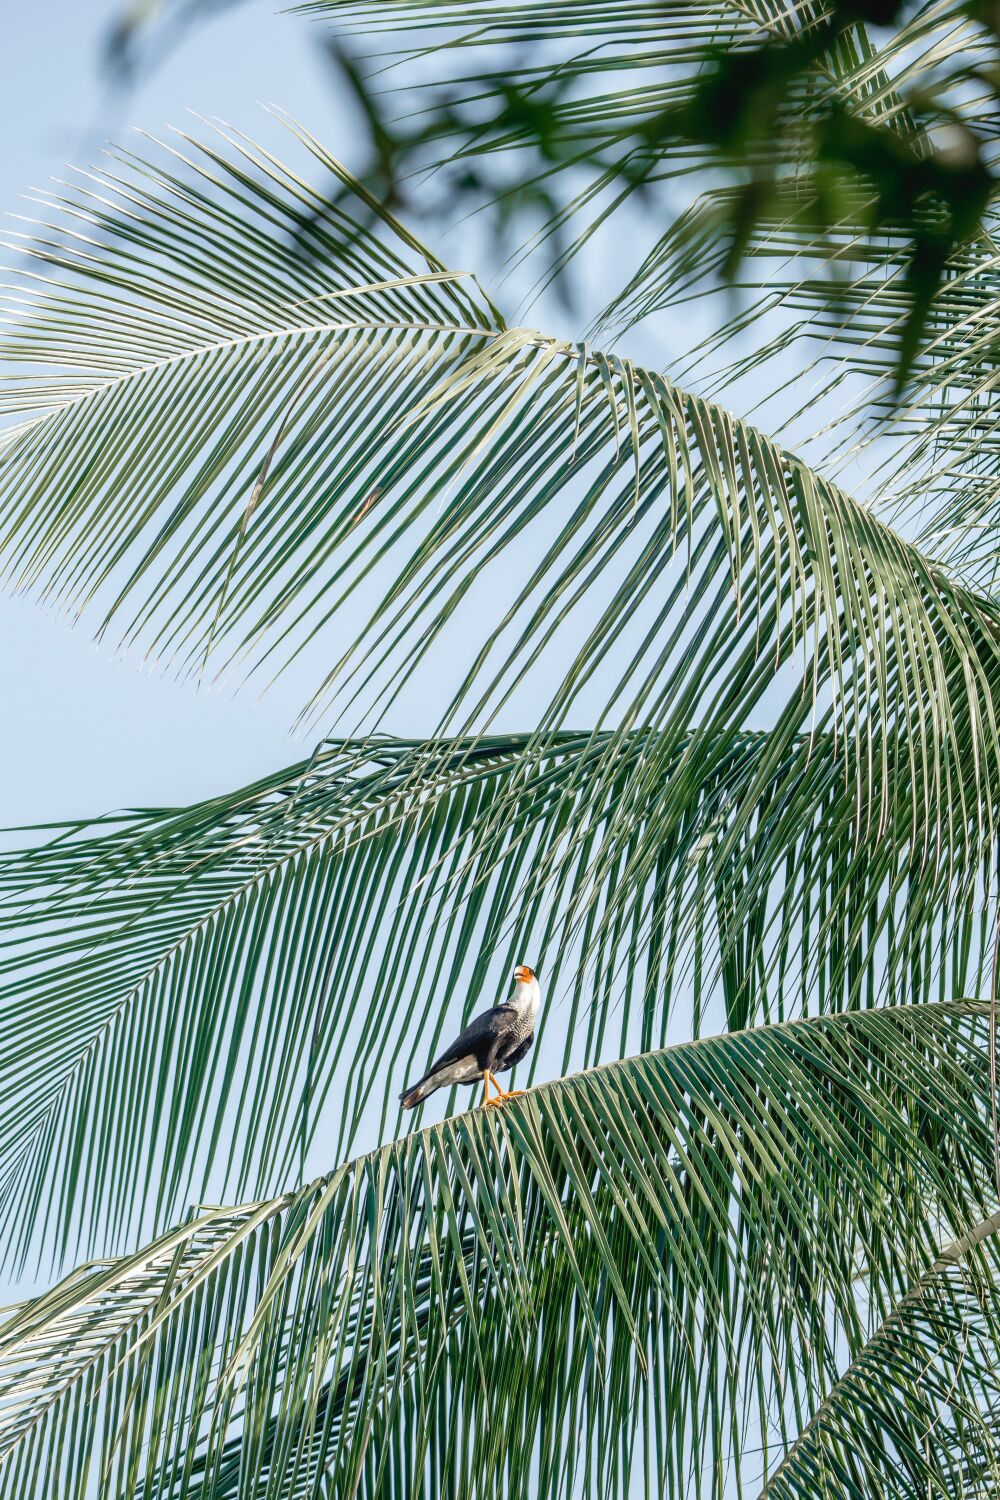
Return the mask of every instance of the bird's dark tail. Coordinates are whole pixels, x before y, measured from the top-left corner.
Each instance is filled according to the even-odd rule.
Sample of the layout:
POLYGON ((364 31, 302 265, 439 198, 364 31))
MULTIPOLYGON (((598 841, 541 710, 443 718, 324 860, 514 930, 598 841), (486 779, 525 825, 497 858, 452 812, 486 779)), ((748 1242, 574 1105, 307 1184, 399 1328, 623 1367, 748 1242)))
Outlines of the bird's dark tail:
POLYGON ((426 1077, 406 1089, 400 1096, 401 1105, 405 1109, 412 1109, 430 1094, 436 1090, 437 1086, 431 1078, 426 1077))

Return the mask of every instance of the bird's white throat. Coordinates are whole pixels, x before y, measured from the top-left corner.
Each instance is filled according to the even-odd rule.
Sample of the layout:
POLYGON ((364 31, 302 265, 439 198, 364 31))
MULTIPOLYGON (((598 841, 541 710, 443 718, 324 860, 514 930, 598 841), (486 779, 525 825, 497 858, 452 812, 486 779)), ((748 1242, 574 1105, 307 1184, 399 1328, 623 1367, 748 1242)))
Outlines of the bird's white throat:
POLYGON ((532 1020, 537 1016, 541 1001, 540 988, 536 978, 526 982, 522 981, 516 981, 514 994, 510 1003, 518 1012, 532 1020))

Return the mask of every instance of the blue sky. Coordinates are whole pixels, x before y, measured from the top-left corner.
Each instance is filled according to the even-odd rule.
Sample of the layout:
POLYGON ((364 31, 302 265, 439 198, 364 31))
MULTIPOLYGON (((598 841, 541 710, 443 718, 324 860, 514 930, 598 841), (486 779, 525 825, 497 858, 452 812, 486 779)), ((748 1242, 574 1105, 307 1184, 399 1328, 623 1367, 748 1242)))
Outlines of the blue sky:
MULTIPOLYGON (((244 782, 299 757, 304 746, 289 743, 287 729, 315 681, 290 674, 259 702, 254 691, 215 692, 141 671, 141 659, 116 660, 111 646, 91 644, 96 621, 85 617, 74 629, 26 599, 0 592, 0 692, 6 715, 0 782, 0 827, 97 813, 120 806, 180 803, 244 782)), ((120 9, 117 0, 49 0, 45 5, 14 5, 5 19, 4 87, 0 92, 0 196, 6 230, 18 228, 9 213, 32 213, 24 190, 65 174, 65 165, 93 159, 105 139, 126 137, 132 124, 158 133, 169 123, 184 124, 189 110, 223 117, 252 131, 261 117, 259 101, 277 101, 299 116, 346 160, 357 156, 359 135, 348 105, 336 98, 317 46, 315 26, 275 13, 274 0, 243 4, 193 31, 127 96, 109 91, 101 76, 100 55, 110 22, 120 9)))

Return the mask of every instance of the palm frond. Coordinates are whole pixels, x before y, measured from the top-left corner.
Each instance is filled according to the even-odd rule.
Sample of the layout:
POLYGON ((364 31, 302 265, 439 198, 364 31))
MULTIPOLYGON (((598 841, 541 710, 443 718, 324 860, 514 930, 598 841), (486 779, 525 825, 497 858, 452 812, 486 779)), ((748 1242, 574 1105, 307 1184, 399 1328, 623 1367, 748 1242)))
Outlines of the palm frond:
MULTIPOLYGON (((929 307, 924 341, 913 364, 904 402, 891 402, 886 395, 912 301, 901 278, 902 236, 888 237, 880 253, 857 259, 832 306, 820 273, 809 268, 793 282, 779 278, 768 290, 799 317, 787 339, 826 339, 825 354, 836 340, 840 381, 848 370, 860 383, 856 397, 841 409, 832 432, 842 447, 875 453, 891 439, 888 457, 882 457, 875 471, 879 509, 976 588, 995 594, 998 576, 996 463, 999 442, 990 409, 997 377, 995 348, 1000 299, 995 215, 979 238, 953 257, 947 281, 929 307)), ((818 259, 822 247, 797 247, 803 261, 818 259)), ((832 388, 832 375, 821 382, 832 388)), ((844 251, 848 263, 854 249, 844 251)))
POLYGON ((993 1492, 1000 1477, 1000 1447, 996 1438, 998 1414, 997 1353, 1000 1346, 1000 1264, 995 1237, 1000 1231, 1000 1217, 997 1213, 948 1246, 908 1290, 843 1373, 765 1485, 762 1495, 774 1500, 820 1494, 891 1494, 903 1500, 926 1500, 926 1496, 983 1495, 993 1492))
POLYGON ((83 190, 73 209, 98 238, 36 239, 30 253, 59 269, 6 339, 7 356, 50 368, 7 398, 24 426, 0 452, 0 542, 10 578, 78 607, 104 588, 114 595, 108 619, 135 610, 127 636, 198 670, 208 656, 273 663, 346 625, 325 683, 343 711, 379 715, 434 662, 433 649, 448 626, 468 625, 468 671, 443 719, 456 730, 483 729, 535 667, 550 666, 574 626, 583 641, 558 675, 538 733, 551 733, 587 700, 589 722, 662 729, 667 749, 696 727, 709 737, 745 726, 767 694, 782 693, 787 734, 797 734, 831 698, 847 774, 863 778, 862 823, 876 826, 894 794, 885 748, 899 727, 914 795, 950 840, 966 817, 987 825, 997 746, 990 683, 997 659, 997 610, 943 572, 834 485, 726 411, 625 360, 504 326, 472 286, 467 295, 427 256, 419 273, 400 259, 419 256, 411 237, 390 223, 391 248, 323 202, 265 156, 197 147, 180 176, 151 165, 83 190), (345 319, 275 318, 292 301, 341 297, 345 319), (321 215, 308 271, 288 247, 305 205, 321 215), (369 420, 374 386, 390 422, 369 420))
POLYGON ((140 1222, 151 1232, 173 1219, 190 1197, 262 1195, 299 1180, 318 1131, 335 1130, 340 1155, 359 1137, 399 1121, 394 1097, 471 1013, 496 999, 514 963, 528 957, 544 972, 549 1014, 566 1041, 548 1055, 564 1069, 665 1042, 670 1027, 743 1026, 757 1019, 978 987, 991 942, 976 900, 988 870, 974 824, 951 849, 925 844, 926 824, 903 789, 886 811, 878 840, 858 839, 857 789, 847 784, 831 729, 807 737, 753 732, 664 746, 656 733, 556 735, 540 754, 530 736, 490 737, 439 747, 386 740, 335 743, 267 780, 194 806, 64 827, 0 858, 0 1214, 7 1256, 21 1263, 43 1241, 54 1261, 127 1242, 140 1222))
MULTIPOLYGON (((651 10, 633 0, 613 0, 602 6, 591 0, 535 0, 523 6, 484 6, 464 0, 397 0, 378 8, 366 0, 304 0, 294 11, 334 23, 346 36, 412 36, 389 56, 398 69, 431 55, 448 69, 453 115, 435 125, 449 124, 457 159, 531 146, 542 151, 541 172, 547 176, 605 164, 623 196, 650 179, 643 172, 643 157, 656 160, 655 182, 696 165, 719 165, 718 149, 691 141, 670 150, 644 128, 691 94, 694 79, 719 53, 790 40, 815 27, 827 11, 823 4, 759 3, 755 0, 708 0, 651 10), (466 57, 479 65, 476 72, 458 73, 466 57), (478 119, 462 117, 462 106, 474 106, 478 119)), ((861 23, 848 24, 811 71, 864 112, 889 121, 905 114, 905 106, 861 23)), ((908 30, 908 48, 928 33, 927 22, 908 30)), ((569 213, 595 197, 593 184, 569 213)), ((418 75, 411 87, 434 92, 418 75)), ((754 142, 762 158, 768 153, 768 141, 754 142)), ((938 48, 943 27, 939 23, 933 34, 938 48)), ((800 104, 809 110, 808 84, 800 104)))
POLYGON ((715 1494, 727 1461, 737 1462, 750 1434, 785 1448, 834 1383, 843 1340, 854 1353, 950 1241, 987 1216, 992 1148, 988 1117, 988 1005, 921 1005, 751 1029, 617 1063, 537 1090, 501 1113, 479 1110, 393 1143, 280 1200, 202 1214, 135 1257, 78 1273, 0 1329, 0 1381, 13 1415, 0 1417, 1 1493, 33 1493, 42 1481, 68 1498, 82 1494, 88 1468, 115 1497, 220 1496, 276 1494, 485 1494, 500 1483, 512 1494, 621 1493, 644 1465, 678 1493, 715 1494))
POLYGON ((862 172, 832 188, 815 167, 807 137, 813 112, 832 101, 908 143, 919 162, 936 153, 939 143, 925 116, 931 102, 957 141, 995 140, 995 35, 980 26, 971 8, 946 0, 905 8, 902 22, 872 46, 861 28, 849 29, 809 74, 809 87, 793 102, 789 135, 776 132, 750 150, 741 137, 740 173, 726 172, 725 154, 708 142, 656 140, 655 122, 686 99, 713 57, 772 39, 780 44, 816 25, 817 9, 733 4, 663 7, 654 15, 627 0, 600 9, 552 0, 515 10, 400 0, 389 8, 319 0, 302 8, 357 33, 423 28, 409 61, 414 67, 431 37, 444 65, 456 71, 465 55, 482 53, 482 71, 452 81, 469 109, 447 115, 460 161, 531 144, 539 155, 539 183, 575 178, 589 165, 592 181, 569 192, 541 239, 563 235, 574 215, 589 212, 592 220, 555 259, 560 267, 605 224, 621 225, 619 211, 635 191, 645 193, 642 219, 659 219, 662 231, 592 326, 617 331, 711 293, 731 278, 735 241, 753 299, 734 320, 726 316, 697 359, 729 349, 734 332, 777 327, 727 370, 732 377, 767 368, 780 387, 786 380, 779 357, 805 338, 835 365, 800 404, 828 416, 841 450, 855 460, 859 444, 876 455, 882 511, 977 587, 994 591, 997 577, 995 435, 989 411, 994 380, 995 212, 987 210, 975 235, 960 237, 943 266, 937 295, 928 304, 909 276, 918 237, 945 231, 948 211, 930 199, 897 221, 881 212, 873 235, 874 185, 862 172), (671 185, 698 171, 695 200, 666 196, 671 185), (764 179, 747 207, 744 177, 749 167, 764 179), (897 378, 904 365, 910 378, 901 409, 897 378), (842 408, 847 372, 856 378, 846 413, 842 408), (530 38, 536 54, 528 64, 522 58, 530 38))
MULTIPOLYGON (((482 186, 514 203, 548 204, 548 219, 527 248, 555 243, 554 276, 638 194, 643 196, 628 238, 652 219, 663 230, 624 286, 616 286, 594 329, 624 328, 682 297, 669 252, 679 246, 698 280, 731 279, 726 267, 742 234, 762 229, 788 178, 800 180, 797 198, 787 195, 790 233, 836 227, 848 181, 832 184, 817 162, 816 126, 835 109, 914 148, 916 163, 934 153, 935 141, 925 116, 930 100, 950 100, 962 119, 989 133, 994 100, 986 79, 995 63, 995 39, 966 6, 945 0, 909 7, 872 42, 854 10, 829 35, 828 43, 802 61, 779 121, 757 119, 745 96, 732 103, 746 112, 732 141, 712 130, 712 122, 682 126, 706 78, 722 59, 760 57, 763 72, 733 73, 732 92, 782 89, 789 81, 776 60, 770 74, 765 61, 819 33, 833 7, 730 0, 649 8, 629 0, 603 5, 547 0, 521 7, 485 6, 448 0, 396 0, 384 7, 357 0, 307 0, 298 11, 328 20, 349 37, 407 37, 371 76, 373 90, 384 77, 387 60, 397 94, 408 85, 426 113, 404 118, 393 143, 411 171, 446 142, 455 154, 435 162, 483 175, 484 165, 518 151, 528 157, 505 184, 500 167, 482 186), (683 187, 698 174, 697 220, 705 224, 708 244, 692 242, 683 187), (756 183, 751 208, 741 186, 749 172, 756 183), (420 81, 429 53, 436 63, 432 82, 420 81), (581 216, 585 222, 561 249, 568 228, 581 216), (468 57, 478 66, 463 72, 468 57)), ((872 181, 855 172, 851 185, 865 208, 874 202, 872 181)), ((880 239, 862 212, 858 237, 877 252, 880 239)), ((911 241, 920 228, 919 215, 909 226, 911 241)))

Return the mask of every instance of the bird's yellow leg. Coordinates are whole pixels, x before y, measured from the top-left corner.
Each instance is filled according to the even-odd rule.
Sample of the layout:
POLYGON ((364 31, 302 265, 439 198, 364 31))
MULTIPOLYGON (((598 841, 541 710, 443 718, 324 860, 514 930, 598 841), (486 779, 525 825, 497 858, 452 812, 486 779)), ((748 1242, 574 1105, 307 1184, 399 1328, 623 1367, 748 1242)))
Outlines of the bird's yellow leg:
POLYGON ((484 1095, 482 1103, 482 1107, 500 1106, 508 1099, 524 1091, 513 1091, 509 1092, 504 1090, 493 1073, 489 1070, 485 1070, 483 1075, 484 1079, 484 1095), (496 1097, 489 1097, 489 1085, 490 1081, 498 1091, 496 1097))
POLYGON ((499 1105, 503 1103, 505 1098, 508 1097, 501 1088, 493 1074, 488 1070, 484 1070, 483 1076, 484 1082, 484 1096, 482 1102, 482 1107, 487 1107, 499 1105), (489 1084, 491 1080, 499 1091, 499 1097, 490 1097, 489 1092, 489 1084))
POLYGON ((499 1082, 492 1072, 488 1070, 488 1076, 498 1091, 498 1099, 489 1101, 492 1103, 499 1103, 506 1099, 522 1095, 526 1091, 518 1090, 505 1091, 499 1082))

